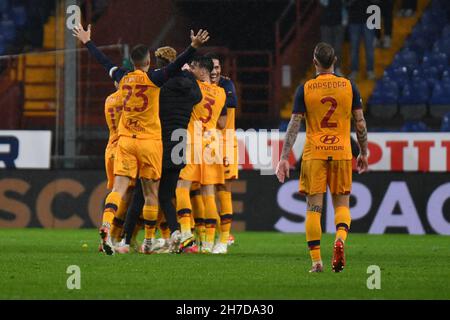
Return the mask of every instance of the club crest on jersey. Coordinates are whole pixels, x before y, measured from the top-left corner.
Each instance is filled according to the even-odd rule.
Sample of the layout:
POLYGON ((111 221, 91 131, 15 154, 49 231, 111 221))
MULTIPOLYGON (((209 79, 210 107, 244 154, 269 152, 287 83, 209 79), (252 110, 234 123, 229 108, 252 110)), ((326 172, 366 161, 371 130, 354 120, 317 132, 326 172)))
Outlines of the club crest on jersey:
POLYGON ((324 144, 331 145, 337 144, 340 140, 337 136, 333 135, 324 135, 320 137, 320 141, 324 144))

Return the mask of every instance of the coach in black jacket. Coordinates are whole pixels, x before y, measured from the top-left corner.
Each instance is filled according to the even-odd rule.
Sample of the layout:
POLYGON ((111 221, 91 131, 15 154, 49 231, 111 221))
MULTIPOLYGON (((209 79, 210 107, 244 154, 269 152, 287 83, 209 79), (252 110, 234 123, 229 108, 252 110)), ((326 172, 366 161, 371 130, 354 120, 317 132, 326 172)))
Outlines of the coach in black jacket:
MULTIPOLYGON (((185 166, 185 154, 180 155, 175 152, 172 159, 172 150, 181 143, 186 144, 186 137, 181 137, 176 141, 172 141, 172 135, 175 130, 183 129, 185 135, 194 105, 202 101, 202 95, 199 87, 193 78, 183 76, 180 70, 180 76, 171 78, 161 87, 160 96, 160 117, 162 132, 163 151, 162 172, 158 194, 160 207, 164 213, 167 221, 168 226, 172 232, 177 229, 178 225, 176 215, 176 210, 172 202, 175 192, 180 172, 185 166)), ((132 202, 128 209, 124 231, 126 236, 126 244, 130 244, 133 231, 144 204, 144 200, 141 188, 140 182, 138 179, 136 186, 132 202)), ((173 48, 167 47, 162 47, 155 52, 157 67, 161 68, 169 63, 176 58, 176 52, 173 48)), ((185 150, 185 147, 180 149, 185 150)))
POLYGON ((159 198, 160 206, 165 215, 169 227, 172 233, 177 227, 176 210, 172 202, 175 195, 175 191, 181 170, 186 165, 186 154, 179 154, 173 151, 175 146, 179 146, 181 142, 185 146, 180 150, 186 150, 186 138, 187 128, 193 107, 202 100, 202 96, 199 86, 191 78, 179 76, 171 79, 161 88, 160 97, 160 117, 162 129, 163 153, 163 164, 162 173, 159 190, 159 198), (178 129, 183 129, 184 137, 180 137, 181 140, 172 141, 172 133, 178 129))

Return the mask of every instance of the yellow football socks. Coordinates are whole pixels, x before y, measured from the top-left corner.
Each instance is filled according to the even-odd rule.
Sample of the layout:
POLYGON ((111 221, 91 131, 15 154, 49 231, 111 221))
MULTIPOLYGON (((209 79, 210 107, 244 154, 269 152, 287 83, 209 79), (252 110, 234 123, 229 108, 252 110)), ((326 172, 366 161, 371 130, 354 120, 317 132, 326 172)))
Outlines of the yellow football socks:
POLYGON ((348 207, 337 207, 335 211, 335 215, 336 235, 336 240, 340 239, 344 241, 347 239, 348 232, 350 228, 351 220, 351 216, 350 211, 348 207))
POLYGON ((154 205, 144 205, 143 209, 143 213, 145 228, 145 237, 146 239, 150 239, 155 238, 156 225, 158 216, 158 206, 154 205))
POLYGON ((231 192, 225 191, 219 191, 218 195, 220 203, 220 243, 227 243, 230 235, 231 225, 233 212, 232 203, 232 197, 231 192))
POLYGON ((113 220, 110 233, 111 233, 111 237, 117 241, 120 241, 122 236, 124 224, 125 222, 125 218, 128 206, 128 202, 127 202, 122 199, 122 200, 117 211, 113 220))
POLYGON ((321 262, 320 243, 322 233, 321 226, 321 214, 316 212, 307 211, 306 216, 305 226, 306 232, 306 238, 307 242, 310 252, 311 259, 313 263, 321 262))
POLYGON ((202 196, 199 189, 195 190, 191 190, 191 197, 194 220, 195 226, 195 230, 197 238, 202 242, 206 241, 205 216, 205 209, 202 196))
POLYGON ((105 201, 105 203, 102 220, 102 226, 109 228, 111 228, 114 218, 120 206, 121 201, 121 197, 119 193, 115 192, 110 192, 112 193, 109 193, 105 201))
POLYGON ((133 231, 131 239, 131 243, 136 242, 137 236, 139 232, 143 227, 144 225, 144 220, 142 214, 141 214, 137 221, 136 225, 133 231))
POLYGON ((185 188, 176 188, 176 206, 178 218, 178 221, 180 225, 180 229, 181 233, 191 232, 191 214, 192 210, 190 198, 190 193, 189 189, 185 188))
POLYGON ((210 243, 214 243, 215 239, 215 235, 217 219, 217 215, 218 215, 216 203, 215 199, 215 195, 204 195, 203 200, 205 208, 205 219, 206 237, 205 241, 210 243))

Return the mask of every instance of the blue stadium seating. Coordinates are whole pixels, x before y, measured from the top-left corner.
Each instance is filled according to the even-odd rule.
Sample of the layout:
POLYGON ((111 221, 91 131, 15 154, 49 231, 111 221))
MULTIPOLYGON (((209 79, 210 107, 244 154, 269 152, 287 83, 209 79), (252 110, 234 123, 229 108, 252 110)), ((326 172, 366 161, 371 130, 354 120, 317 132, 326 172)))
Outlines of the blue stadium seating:
POLYGON ((399 97, 400 112, 403 117, 408 120, 416 120, 421 118, 426 115, 427 111, 427 104, 429 97, 429 89, 427 83, 422 80, 408 82, 403 88, 401 96, 399 97))
POLYGON ((25 24, 27 20, 27 15, 26 10, 24 6, 15 6, 17 7, 13 7, 11 11, 13 20, 15 25, 18 27, 23 27, 25 24))
POLYGON ((5 53, 6 49, 6 44, 3 36, 0 35, 0 55, 3 55, 5 53))
POLYGON ((433 117, 437 118, 441 118, 446 114, 450 112, 450 80, 446 80, 448 81, 444 81, 437 83, 434 87, 433 92, 430 101, 430 113, 433 117))
POLYGON ((376 117, 384 119, 389 119, 396 115, 398 111, 398 103, 399 89, 397 83, 386 75, 381 81, 377 82, 374 92, 369 102, 370 110, 371 114, 376 117))
POLYGON ((0 0, 0 13, 4 13, 8 11, 9 7, 9 1, 7 0, 0 0))
POLYGON ((450 113, 446 113, 448 114, 444 115, 441 125, 441 131, 444 132, 450 132, 450 113))
POLYGON ((391 69, 390 68, 386 70, 387 76, 396 82, 398 86, 399 86, 401 90, 409 81, 409 76, 407 67, 404 66, 391 69))
POLYGON ((424 68, 435 67, 437 68, 440 73, 441 73, 447 68, 449 64, 448 62, 448 58, 446 54, 441 52, 427 52, 424 56, 422 65, 424 68))
POLYGON ((406 121, 401 130, 401 131, 406 132, 425 132, 429 131, 429 129, 424 122, 420 121, 406 121))
MULTIPOLYGON (((449 111, 450 102, 450 1, 442 0, 433 0, 422 16, 419 22, 413 29, 411 34, 406 41, 402 50, 396 54, 392 63, 386 70, 383 78, 378 81, 369 102, 370 111, 374 116, 387 118, 396 114, 396 102, 401 115, 407 120, 417 121, 426 115, 429 107, 430 114, 434 117, 442 118, 449 111), (385 78, 398 84, 391 92, 388 87, 392 86, 385 78), (390 104, 391 109, 383 108, 390 104)), ((417 124, 416 126, 407 130, 418 130, 417 124)))
POLYGON ((10 41, 14 40, 16 35, 16 28, 13 21, 8 19, 7 19, 0 21, 0 34, 2 34, 4 36, 5 40, 10 41))

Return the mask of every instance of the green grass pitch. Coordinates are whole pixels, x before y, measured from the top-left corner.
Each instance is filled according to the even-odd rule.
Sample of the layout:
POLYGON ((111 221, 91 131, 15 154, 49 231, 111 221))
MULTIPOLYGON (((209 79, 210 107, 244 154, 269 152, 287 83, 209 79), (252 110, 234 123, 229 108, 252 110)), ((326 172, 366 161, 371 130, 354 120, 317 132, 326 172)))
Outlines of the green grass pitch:
POLYGON ((309 274, 310 262, 303 234, 291 234, 247 232, 235 234, 237 243, 231 247, 228 255, 146 255, 138 254, 106 256, 97 252, 98 240, 96 230, 82 230, 4 229, 0 231, 0 299, 315 299, 450 299, 450 238, 442 236, 375 235, 351 234, 347 242, 346 252, 348 265, 341 274, 332 274, 330 265, 333 239, 332 235, 324 235, 322 242, 322 257, 325 263, 325 272, 321 274, 309 274), (67 290, 66 282, 69 275, 66 271, 69 265, 78 265, 81 270, 81 290, 67 290), (367 269, 369 265, 378 265, 381 269, 381 290, 369 290, 366 285, 368 276, 367 269), (183 282, 189 289, 183 288, 183 282), (89 247, 83 248, 85 242, 89 247))

